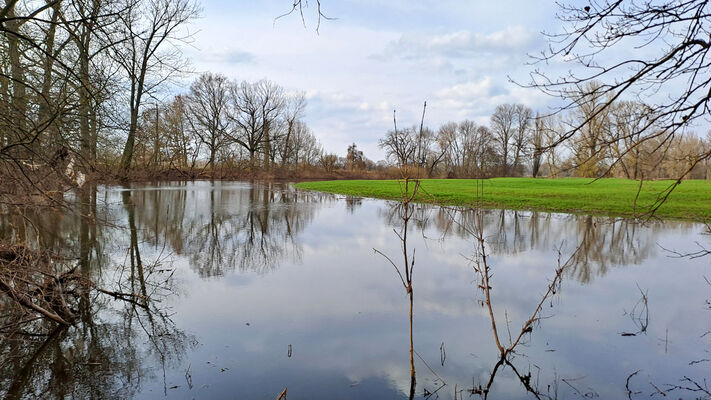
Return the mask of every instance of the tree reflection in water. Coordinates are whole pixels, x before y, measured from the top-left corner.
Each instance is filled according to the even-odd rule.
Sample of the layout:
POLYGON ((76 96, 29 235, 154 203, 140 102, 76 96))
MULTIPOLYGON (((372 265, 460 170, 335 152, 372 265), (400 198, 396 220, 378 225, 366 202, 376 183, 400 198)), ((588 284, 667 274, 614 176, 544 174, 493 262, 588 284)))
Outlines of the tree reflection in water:
MULTIPOLYGON (((155 378, 156 372, 151 365, 159 365, 165 371, 166 365, 176 365, 196 340, 176 327, 170 317, 170 310, 164 309, 160 302, 173 294, 170 266, 156 262, 148 264, 141 258, 134 208, 129 192, 123 192, 122 198, 126 211, 129 236, 129 262, 125 265, 117 264, 104 255, 99 247, 97 238, 103 226, 96 223, 96 188, 78 193, 80 223, 66 225, 80 228, 76 236, 60 231, 64 224, 59 224, 44 237, 38 236, 35 243, 71 244, 78 250, 76 266, 83 275, 96 283, 97 290, 80 292, 75 312, 77 317, 70 326, 62 326, 53 322, 37 320, 25 324, 26 310, 3 303, 2 330, 0 334, 0 396, 9 399, 34 398, 90 398, 123 399, 133 397, 140 389, 143 381, 155 378), (70 243, 70 237, 76 237, 79 243, 70 243)), ((40 222, 50 223, 54 216, 38 215, 40 222)), ((13 233, 16 237, 29 232, 23 230, 13 233)), ((64 268, 74 268, 71 263, 64 268)))
POLYGON ((37 320, 27 322, 26 313, 3 296, 0 343, 0 397, 11 399, 43 397, 50 398, 129 398, 141 391, 141 383, 157 379, 165 381, 166 368, 179 365, 187 350, 196 343, 196 339, 176 327, 171 318, 172 311, 166 306, 178 291, 174 280, 170 254, 187 256, 191 266, 201 277, 219 276, 230 270, 250 271, 260 273, 274 271, 287 256, 297 260, 302 256, 296 237, 312 220, 317 203, 334 200, 332 196, 306 195, 282 185, 268 184, 243 185, 239 190, 213 190, 213 186, 185 188, 184 183, 156 187, 104 191, 103 204, 98 204, 96 187, 76 193, 76 213, 36 211, 30 210, 23 215, 9 214, 0 219, 0 236, 15 242, 28 243, 37 248, 65 249, 64 255, 76 260, 77 269, 96 284, 104 292, 89 292, 79 298, 76 321, 70 327, 57 327, 54 323, 37 320), (151 249, 149 258, 142 254, 151 249))
POLYGON ((413 277, 415 262, 415 248, 410 255, 408 248, 408 227, 414 210, 416 206, 412 203, 418 193, 420 183, 419 180, 410 180, 406 178, 400 181, 401 201, 395 208, 402 228, 398 231, 394 231, 400 241, 400 245, 402 252, 402 264, 399 265, 388 256, 375 248, 374 251, 384 257, 394 268, 397 273, 406 292, 409 300, 409 353, 410 383, 409 400, 414 399, 416 387, 416 371, 414 361, 415 350, 414 345, 413 324, 414 302, 413 277))
MULTIPOLYGON (((594 388, 586 387, 575 379, 563 378, 554 373, 552 382, 540 382, 541 369, 535 360, 526 355, 525 344, 543 320, 554 314, 543 315, 543 306, 559 293, 565 278, 571 278, 585 284, 608 273, 611 267, 638 264, 655 253, 659 223, 648 223, 645 229, 639 229, 639 223, 631 220, 598 217, 498 210, 466 210, 422 205, 417 207, 412 217, 418 230, 423 231, 435 227, 441 234, 440 240, 452 235, 475 241, 477 248, 472 263, 480 278, 479 289, 484 294, 480 304, 488 310, 494 342, 498 349, 499 356, 490 371, 488 380, 476 383, 468 388, 454 387, 454 399, 476 395, 487 399, 491 393, 497 376, 507 369, 511 372, 506 381, 512 377, 519 381, 522 389, 532 398, 558 399, 561 386, 580 397, 600 397, 594 388), (545 251, 558 247, 559 257, 558 267, 551 266, 549 280, 540 282, 548 287, 537 304, 531 304, 533 315, 522 323, 520 331, 514 329, 508 315, 501 315, 495 311, 495 301, 491 296, 493 271, 487 263, 487 246, 495 254, 514 254, 531 250, 545 251), (502 328, 508 334, 508 345, 500 338, 502 328), (528 368, 517 365, 516 359, 524 359, 528 368), (570 238, 580 240, 570 249, 570 238), (505 327, 499 326, 497 331, 497 321, 505 321, 505 327)), ((703 395, 710 394, 704 383, 685 376, 679 384, 668 384, 655 392, 664 395, 686 390, 703 395)), ((402 228, 402 204, 392 203, 390 207, 380 209, 379 214, 390 225, 402 228)), ((689 224, 666 221, 664 228, 686 228, 689 224)), ((425 398, 437 396, 440 388, 424 388, 425 398)), ((646 293, 639 289, 644 301, 646 314, 646 293)))
MULTIPOLYGON (((657 241, 663 230, 658 228, 664 225, 665 229, 688 229, 689 223, 671 221, 646 223, 649 229, 639 230, 640 223, 633 220, 583 215, 571 215, 532 211, 494 210, 482 209, 482 224, 487 232, 487 244, 494 255, 513 255, 530 250, 547 251, 563 246, 563 250, 571 251, 575 250, 575 260, 566 273, 582 283, 589 283, 596 277, 602 277, 613 267, 640 264, 658 251, 657 241), (570 243, 570 238, 580 238, 579 243, 570 243)), ((475 213, 451 208, 422 205, 418 205, 413 219, 417 228, 421 231, 431 228, 438 229, 441 241, 450 235, 469 240, 471 235, 467 227, 476 226, 475 213)), ((379 209, 379 213, 386 223, 394 226, 398 226, 396 203, 389 203, 393 206, 379 209)))
POLYGON ((283 259, 290 258, 297 260, 301 259, 301 249, 295 238, 313 219, 317 205, 334 197, 325 195, 308 194, 291 189, 287 186, 270 183, 249 185, 238 190, 221 190, 219 181, 214 190, 193 187, 186 190, 135 190, 132 195, 137 212, 136 218, 139 229, 145 232, 145 236, 157 245, 161 238, 165 238, 177 255, 188 255, 191 265, 201 277, 221 276, 231 270, 248 271, 263 273, 275 270, 283 259))
MULTIPOLYGON (((169 183, 123 189, 110 188, 77 193, 77 213, 27 212, 28 224, 20 217, 0 218, 0 236, 37 246, 67 249, 79 270, 109 292, 131 295, 123 299, 94 291, 78 299, 76 324, 64 329, 42 321, 30 322, 21 332, 5 329, 0 337, 0 397, 130 398, 163 381, 166 368, 172 386, 188 367, 187 352, 196 341, 173 324, 170 306, 184 287, 175 283, 171 260, 185 261, 190 288, 205 294, 228 283, 232 271, 265 275, 235 297, 247 302, 258 289, 267 288, 266 293, 278 292, 300 274, 305 280, 320 279, 324 271, 315 266, 296 271, 288 267, 279 275, 270 273, 317 251, 349 251, 373 244, 394 255, 397 247, 369 241, 382 226, 365 219, 359 237, 346 227, 342 238, 325 238, 306 231, 320 208, 328 216, 345 215, 343 221, 358 223, 377 209, 378 217, 403 232, 403 208, 352 198, 342 201, 335 196, 298 192, 280 184, 169 183), (196 279, 227 275, 229 279, 196 279), (323 207, 337 201, 339 207, 323 207)), ((546 302, 546 312, 525 323, 557 271, 554 260, 548 269, 535 270, 520 286, 506 271, 508 262, 527 262, 529 255, 538 256, 560 246, 563 259, 573 254, 558 280, 583 282, 591 293, 601 277, 621 266, 638 264, 662 251, 656 245, 660 232, 687 229, 684 223, 667 222, 642 228, 627 220, 521 211, 481 210, 478 214, 409 203, 407 230, 411 231, 406 248, 418 247, 418 284, 418 300, 412 295, 410 377, 405 388, 405 360, 399 363, 404 373, 390 375, 400 394, 405 397, 452 398, 476 396, 490 397, 515 388, 513 397, 556 398, 559 394, 595 395, 585 382, 572 380, 554 370, 559 360, 536 344, 542 338, 547 341, 554 323, 539 320, 553 315, 552 302, 546 302), (454 253, 444 261, 455 268, 431 273, 427 259, 437 263, 438 251, 421 245, 420 234, 447 241, 447 249, 465 249, 462 238, 472 242, 471 228, 482 226, 487 249, 492 255, 492 270, 505 272, 491 277, 491 303, 503 350, 513 345, 519 332, 523 332, 521 342, 532 347, 517 345, 503 357, 491 337, 489 322, 482 333, 468 332, 470 341, 452 336, 430 322, 448 324, 447 329, 470 323, 478 308, 471 298, 461 299, 462 292, 472 293, 469 283, 477 277, 470 269, 459 274, 455 267, 468 261, 454 253), (510 296, 505 292, 519 289, 529 285, 534 296, 510 296), (465 353, 488 354, 484 360, 462 361, 461 348, 465 353), (434 341, 442 353, 442 369, 429 352, 434 341), (463 283, 453 286, 446 276, 457 276, 463 283), (447 366, 444 361, 443 341, 447 340, 447 366), (432 286, 442 283, 445 287, 434 293, 432 286)), ((309 309, 302 324, 304 338, 290 362, 292 366, 307 347, 317 348, 328 335, 331 321, 344 321, 327 313, 341 306, 336 304, 311 322, 309 309), (309 343, 309 336, 318 337, 319 343, 309 343)), ((258 326, 268 335, 282 336, 282 326, 267 327, 278 304, 253 310, 266 310, 260 324, 245 329, 238 340, 251 344, 250 334, 258 326)), ((389 341, 373 334, 366 323, 363 333, 345 333, 345 339, 334 337, 329 348, 338 349, 360 341, 389 341)), ((634 398, 650 394, 642 371, 628 380, 634 398)), ((1 327, 23 321, 27 316, 4 302, 1 327)), ((278 367, 258 365, 266 353, 242 349, 244 356, 279 379, 283 373, 278 367)), ((343 266, 363 265, 363 274, 369 272, 366 257, 356 255, 343 266)), ((379 323, 381 308, 375 304, 362 318, 379 323)), ((356 291, 377 284, 367 276, 353 284, 356 291)), ((630 303, 620 304, 619 312, 631 310, 641 290, 648 292, 643 283, 630 303)), ((308 298, 302 304, 318 308, 327 295, 308 298)), ((251 317, 249 312, 225 312, 217 315, 251 317)), ((681 390, 662 385, 657 385, 668 394, 679 394, 681 390)), ((351 272, 328 268, 329 278, 351 272)), ((698 356, 693 367, 701 369, 709 365, 698 356)), ((202 333, 218 343, 211 348, 221 347, 220 337, 202 333)), ((315 228, 327 227, 331 220, 315 222, 315 228)), ((191 358, 196 378, 203 372, 191 358)), ((277 393, 284 388, 279 381, 270 389, 277 393)), ((300 287, 283 291, 298 296, 300 287)), ((393 329, 404 334, 404 321, 393 329)), ((652 325, 659 319, 650 307, 652 325)), ((692 383, 679 381, 669 383, 691 387, 692 383)), ((594 369, 593 378, 608 377, 594 369)), ((381 264, 372 279, 380 279, 381 264)), ((587 360, 583 368, 598 368, 587 360)), ((381 291, 368 294, 381 300, 381 291)), ((208 308, 210 301, 194 299, 208 308)), ((267 336, 258 343, 272 344, 267 336)), ((580 332, 570 328, 561 334, 580 332)), ((392 278, 385 269, 383 280, 392 278)), ((257 297, 268 304, 272 298, 257 297)), ((314 371, 304 369, 304 378, 314 371)), ((347 351, 333 359, 349 356, 347 351)), ((515 266, 508 271, 525 271, 515 266)), ((394 239, 388 227, 387 239, 394 239)), ((245 325, 225 322, 224 326, 245 325)), ((344 283, 339 290, 352 288, 344 283)), ((358 378, 369 375, 359 371, 358 378)))

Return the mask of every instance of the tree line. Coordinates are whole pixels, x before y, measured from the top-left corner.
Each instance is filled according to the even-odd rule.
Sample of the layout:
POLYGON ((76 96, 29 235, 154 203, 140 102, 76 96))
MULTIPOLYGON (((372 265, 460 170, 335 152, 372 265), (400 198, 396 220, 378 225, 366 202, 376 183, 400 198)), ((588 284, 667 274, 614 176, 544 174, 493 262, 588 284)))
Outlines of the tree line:
MULTIPOLYGON (((218 74, 206 73, 196 78, 186 93, 164 99, 173 82, 184 77, 189 65, 179 49, 192 39, 186 25, 201 12, 194 0, 57 0, 41 2, 5 0, 0 9, 0 173, 21 180, 53 170, 63 177, 72 168, 88 173, 98 169, 125 174, 134 169, 193 171, 297 170, 308 165, 325 171, 385 169, 388 164, 369 161, 353 143, 344 158, 325 152, 303 120, 305 98, 269 81, 237 82, 218 74)), ((519 104, 500 104, 485 125, 468 120, 447 123, 434 130, 421 125, 387 132, 380 143, 392 165, 420 170, 427 176, 478 177, 505 176, 619 176, 631 178, 709 177, 709 141, 659 119, 654 106, 637 101, 623 101, 603 83, 588 80, 562 94, 570 103, 567 111, 545 116, 519 104)))
POLYGON ((65 185, 78 176, 88 174, 126 177, 137 171, 180 171, 182 176, 225 176, 222 171, 231 171, 233 176, 256 171, 298 171, 310 166, 328 172, 344 169, 368 169, 355 150, 348 159, 325 153, 303 118, 306 101, 302 93, 289 93, 281 86, 268 80, 237 82, 219 74, 205 73, 196 78, 185 93, 168 95, 189 72, 189 63, 180 49, 192 40, 188 24, 201 13, 198 3, 193 0, 57 0, 42 2, 3 0, 0 9, 0 126, 0 174, 30 192, 41 186, 65 185))
POLYGON ((306 165, 313 166, 320 164, 323 154, 322 147, 302 118, 306 104, 303 93, 287 93, 284 88, 268 80, 253 82, 229 80, 226 76, 207 72, 201 75, 193 82, 187 93, 177 95, 167 102, 157 103, 145 109, 139 119, 137 155, 133 163, 143 168, 173 168, 184 171, 191 171, 197 168, 212 170, 217 168, 259 170, 295 168, 306 165))
POLYGON ((566 112, 542 115, 521 104, 502 104, 496 107, 487 124, 479 124, 471 120, 444 123, 436 130, 422 125, 390 130, 379 142, 390 163, 404 169, 406 174, 436 177, 482 178, 504 176, 560 177, 573 176, 596 178, 603 177, 622 177, 632 179, 682 178, 711 179, 711 163, 703 155, 711 150, 711 132, 705 139, 691 132, 669 136, 663 129, 653 126, 641 130, 651 116, 650 107, 641 102, 629 101, 612 101, 608 104, 595 94, 595 83, 579 92, 575 107, 566 112), (568 137, 573 128, 575 133, 568 137))

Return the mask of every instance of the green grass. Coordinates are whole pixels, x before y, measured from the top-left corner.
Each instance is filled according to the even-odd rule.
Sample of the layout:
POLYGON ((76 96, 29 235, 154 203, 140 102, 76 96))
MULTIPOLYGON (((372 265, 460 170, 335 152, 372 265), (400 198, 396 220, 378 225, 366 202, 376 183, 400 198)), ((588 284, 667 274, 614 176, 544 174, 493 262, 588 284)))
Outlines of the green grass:
MULTIPOLYGON (((481 206, 492 208, 520 209, 630 217, 649 211, 674 181, 644 181, 635 206, 635 200, 639 187, 639 181, 612 178, 596 180, 581 178, 540 179, 526 178, 497 178, 483 180, 484 194, 479 196, 481 206)), ((672 191, 668 198, 658 209, 654 215, 661 218, 691 220, 708 222, 711 218, 711 181, 692 180, 683 182, 672 191)), ((474 206, 477 198, 477 179, 426 179, 421 181, 421 191, 417 201, 429 203, 463 206, 474 206)), ((396 180, 341 180, 337 181, 307 182, 295 184, 297 188, 356 196, 399 200, 401 195, 400 183, 396 180)))

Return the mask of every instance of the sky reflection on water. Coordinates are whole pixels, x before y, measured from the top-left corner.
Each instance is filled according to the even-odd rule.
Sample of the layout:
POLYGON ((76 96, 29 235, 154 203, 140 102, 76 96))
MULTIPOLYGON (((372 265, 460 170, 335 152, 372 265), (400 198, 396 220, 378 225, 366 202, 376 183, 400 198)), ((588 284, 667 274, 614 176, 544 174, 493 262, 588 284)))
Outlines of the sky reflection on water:
MULTIPOLYGON (((161 302, 172 322, 159 336, 131 326, 115 300, 96 306, 76 330, 108 319, 115 327, 87 335, 117 348, 133 348, 132 360, 103 372, 123 384, 105 387, 112 392, 99 397, 273 399, 287 386, 289 399, 377 399, 406 398, 409 392, 408 329, 408 302, 395 271, 374 249, 397 257, 400 243, 393 230, 399 223, 392 211, 397 203, 296 191, 283 184, 198 182, 135 186, 129 190, 116 187, 98 188, 95 216, 114 225, 92 225, 97 233, 81 236, 84 219, 79 216, 37 215, 38 225, 55 228, 40 241, 70 248, 93 248, 90 274, 104 282, 116 282, 118 266, 129 262, 132 247, 146 265, 161 259, 159 270, 171 269, 174 291, 161 302), (173 339, 172 351, 159 352, 157 342, 173 339)), ((485 230, 492 271, 492 300, 502 340, 508 341, 507 319, 513 336, 528 318, 554 275, 559 251, 564 260, 581 244, 574 266, 566 272, 561 291, 545 304, 544 319, 518 348, 510 362, 549 398, 599 397, 626 398, 628 378, 633 399, 678 386, 692 386, 684 377, 703 383, 710 369, 707 352, 711 350, 710 317, 711 286, 705 280, 710 262, 709 257, 693 260, 672 258, 662 247, 692 252, 695 241, 710 245, 702 224, 658 221, 645 225, 588 216, 491 210, 485 212, 485 230), (644 291, 648 296, 649 325, 643 333, 630 315, 644 291)), ((477 302, 483 296, 469 258, 475 250, 472 238, 451 221, 446 210, 418 205, 417 217, 407 247, 417 249, 414 276, 414 344, 416 352, 417 396, 438 391, 439 398, 452 399, 455 393, 486 385, 498 358, 488 314, 477 302), (445 363, 441 364, 441 347, 446 349, 445 363)), ((29 363, 34 372, 21 391, 26 398, 53 379, 77 394, 86 382, 61 376, 75 373, 93 356, 90 349, 70 360, 60 352, 44 353, 41 366, 30 355, 43 344, 40 340, 15 351, 24 355, 3 367, 0 386, 14 382, 29 363)), ((488 398, 532 398, 510 368, 504 367, 497 375, 488 398)), ((0 233, 6 237, 32 236, 10 227, 6 220, 0 224, 0 233)), ((65 335, 57 344, 63 348, 79 347, 77 335, 65 335)), ((706 397, 706 393, 678 389, 671 392, 676 397, 706 397)), ((455 215, 460 224, 470 223, 470 214, 455 215)), ((0 356, 7 357, 10 341, 4 340, 0 356)))

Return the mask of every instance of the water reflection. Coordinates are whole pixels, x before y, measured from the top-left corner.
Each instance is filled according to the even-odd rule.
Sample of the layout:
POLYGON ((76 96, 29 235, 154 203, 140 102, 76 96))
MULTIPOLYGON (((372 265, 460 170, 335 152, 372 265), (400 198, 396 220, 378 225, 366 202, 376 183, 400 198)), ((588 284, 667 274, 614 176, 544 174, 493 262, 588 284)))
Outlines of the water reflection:
MULTIPOLYGON (((67 294, 73 296, 70 304, 73 322, 69 327, 38 319, 22 308, 3 299, 0 330, 0 396, 9 399, 38 398, 95 398, 118 399, 130 398, 140 391, 143 381, 159 379, 165 368, 179 364, 185 353, 196 342, 193 337, 174 325, 170 311, 160 303, 174 294, 170 265, 155 260, 146 264, 141 252, 133 207, 126 206, 128 243, 122 241, 124 228, 116 229, 105 223, 97 223, 98 208, 96 187, 76 193, 77 206, 74 212, 62 214, 56 210, 40 212, 28 212, 23 216, 3 219, 3 234, 15 241, 37 248, 48 246, 66 257, 63 262, 56 262, 52 273, 58 276, 74 271, 96 283, 94 287, 77 287, 67 294), (111 236, 115 246, 127 249, 130 256, 126 264, 120 263, 103 251, 104 235, 115 230, 111 236), (24 219, 28 224, 18 224, 18 218, 24 219)), ((124 204, 131 204, 130 195, 123 195, 124 204)), ((108 217, 110 213, 104 213, 101 218, 108 217)))
MULTIPOLYGON (((60 326, 52 322, 36 320, 26 324, 27 311, 4 303, 2 309, 0 344, 0 396, 9 399, 38 398, 92 398, 121 399, 132 398, 140 389, 145 380, 160 380, 162 368, 178 365, 186 352, 195 342, 194 338, 175 326, 168 311, 159 302, 171 295, 170 280, 159 272, 167 266, 155 264, 144 267, 137 252, 130 266, 130 273, 121 266, 104 266, 100 282, 111 282, 96 291, 83 291, 77 294, 78 298, 74 312, 76 317, 71 326, 60 326)), ((80 236, 80 255, 77 267, 89 276, 96 276, 98 272, 90 258, 91 234, 80 236)))
MULTIPOLYGON (((77 193, 79 208, 76 214, 58 210, 26 211, 24 218, 14 213, 0 218, 0 237, 10 241, 57 249, 78 248, 81 260, 101 257, 104 231, 108 225, 119 225, 129 217, 136 229, 134 248, 140 241, 155 248, 165 245, 177 255, 187 255, 193 268, 203 277, 221 276, 233 270, 263 273, 275 270, 284 259, 300 261, 303 253, 297 237, 312 221, 319 207, 338 200, 335 196, 297 191, 282 184, 204 184, 168 183, 148 188, 124 189, 117 192, 102 190, 103 206, 97 204, 97 187, 77 193), (115 193, 120 193, 121 201, 129 215, 124 217, 112 206, 115 193)), ((650 223, 641 231, 638 223, 631 220, 589 216, 503 210, 485 210, 483 217, 492 253, 499 255, 512 255, 532 250, 547 251, 565 244, 568 252, 582 245, 570 274, 581 282, 588 283, 595 277, 603 276, 613 267, 639 264, 659 251, 657 244, 659 236, 670 230, 688 231, 693 224, 671 221, 650 223), (580 243, 572 243, 571 238, 581 238, 580 243)), ((413 210, 411 227, 422 232, 435 229, 437 234, 429 238, 443 240, 449 237, 468 238, 465 227, 473 224, 473 213, 454 212, 450 209, 417 204, 413 210)), ((398 202, 389 202, 387 206, 379 208, 378 213, 386 224, 398 227, 400 223, 398 202)), ((344 197, 347 211, 352 214, 362 205, 363 198, 344 197)))
MULTIPOLYGON (((545 251, 560 248, 571 253, 576 250, 573 265, 566 273, 583 283, 590 283, 594 278, 604 276, 612 267, 635 265, 658 253, 660 249, 657 243, 660 237, 671 230, 689 232, 695 224, 680 221, 648 222, 642 225, 634 220, 583 215, 572 215, 530 211, 500 210, 482 210, 482 220, 491 252, 496 255, 514 255, 532 250, 545 251)), ((467 227, 475 226, 475 214, 464 209, 442 208, 420 204, 413 219, 418 230, 436 229, 438 235, 432 235, 431 239, 445 240, 452 236, 464 239, 471 239, 471 232, 467 227)), ((379 213, 387 225, 398 226, 398 204, 392 201, 389 207, 380 208, 379 213)))
POLYGON ((1 356, 3 360, 0 378, 0 395, 7 399, 36 398, 92 398, 123 399, 132 397, 141 387, 141 381, 156 378, 156 372, 151 367, 157 352, 161 363, 177 363, 185 351, 187 338, 182 332, 174 330, 162 330, 160 340, 156 340, 153 347, 146 347, 141 341, 133 325, 139 323, 139 317, 128 313, 116 315, 125 320, 120 323, 107 321, 95 316, 99 311, 96 307, 91 311, 82 311, 80 323, 70 328, 56 327, 47 334, 31 336, 31 332, 22 333, 26 337, 3 337, 0 341, 1 356))
MULTIPOLYGON (((683 392, 665 384, 693 387, 684 377, 703 383, 705 350, 709 350, 708 314, 709 285, 702 279, 709 262, 698 260, 671 266, 658 244, 679 250, 695 240, 700 225, 671 222, 640 226, 624 220, 534 212, 483 210, 480 223, 491 259, 491 297, 502 346, 507 347, 523 329, 525 340, 504 358, 492 339, 491 316, 476 302, 483 298, 472 262, 476 255, 469 226, 477 221, 472 213, 412 204, 406 228, 397 203, 300 192, 280 184, 197 182, 98 188, 75 194, 77 213, 50 210, 0 218, 0 236, 16 241, 62 249, 76 260, 77 267, 109 292, 80 298, 76 325, 62 330, 38 321, 23 333, 0 334, 0 398, 99 398, 275 398, 288 386, 289 399, 326 398, 521 398, 626 397, 628 378, 633 398, 652 395, 650 380, 668 394, 702 396, 702 392, 683 392), (406 249, 416 249, 416 277, 405 292, 387 262, 373 253, 373 247, 390 256, 401 254, 404 246, 393 231, 408 232, 406 249), (572 257, 553 296, 542 297, 556 272, 559 248, 562 260, 572 257), (640 329, 637 309, 642 292, 648 297, 648 319, 640 329), (529 326, 525 324, 543 297, 541 316, 529 326)), ((3 302, 3 326, 23 320, 23 314, 3 302)))
POLYGON ((216 183, 215 190, 208 186, 192 186, 186 190, 170 185, 167 190, 160 187, 154 189, 133 191, 131 195, 131 203, 136 211, 136 222, 146 241, 158 247, 164 237, 176 255, 188 255, 192 267, 203 277, 223 276, 227 271, 237 270, 263 273, 275 270, 284 258, 301 259, 301 250, 296 238, 313 218, 316 208, 327 196, 308 195, 291 189, 286 185, 260 184, 225 187, 223 191, 220 183, 216 183))
POLYGON ((416 371, 414 361, 415 352, 414 347, 413 321, 414 313, 414 299, 413 276, 415 261, 415 249, 410 253, 408 247, 408 231, 410 221, 417 206, 413 204, 413 200, 418 194, 420 182, 416 180, 411 181, 407 178, 400 182, 402 197, 396 208, 401 226, 400 231, 395 231, 395 234, 400 241, 402 254, 401 262, 397 263, 387 255, 376 249, 373 250, 382 256, 393 266, 407 294, 409 301, 409 351, 410 373, 410 383, 409 400, 414 399, 416 387, 416 371))
MULTIPOLYGON (((473 210, 420 206, 416 214, 417 227, 426 239, 434 239, 424 232, 433 228, 439 233, 437 239, 443 241, 452 236, 465 239, 475 244, 480 241, 482 247, 470 261, 480 270, 482 279, 478 286, 485 295, 480 301, 483 308, 489 307, 490 325, 495 341, 491 346, 500 352, 486 379, 473 379, 474 385, 454 389, 454 398, 476 395, 486 399, 494 392, 494 399, 502 395, 500 383, 497 392, 495 382, 502 381, 505 387, 511 388, 511 378, 518 382, 522 391, 517 395, 505 390, 504 398, 566 398, 565 393, 578 397, 600 397, 600 393, 583 377, 566 377, 565 371, 546 371, 535 354, 527 354, 528 342, 532 341, 533 331, 541 329, 545 319, 554 318, 552 297, 557 297, 563 285, 564 277, 571 278, 584 284, 591 284, 595 277, 602 278, 615 266, 639 265, 650 257, 654 257, 659 249, 658 241, 671 231, 698 232, 699 226, 680 222, 652 223, 641 225, 630 220, 533 212, 525 212, 498 210, 473 210), (484 242, 499 259, 508 255, 537 251, 545 252, 555 248, 558 253, 558 266, 551 264, 549 271, 548 289, 539 300, 527 301, 528 307, 539 304, 531 319, 524 319, 520 333, 514 330, 506 310, 495 315, 489 295, 493 284, 507 292, 507 283, 490 283, 489 278, 499 272, 482 267, 481 262, 485 263, 484 242), (497 330, 497 319, 505 327, 510 347, 501 346, 497 330), (545 315, 536 315, 544 306, 547 310, 545 315), (498 376, 508 369, 508 376, 498 376), (563 256, 568 259, 561 265, 563 256)), ((691 368, 694 377, 681 375, 680 383, 667 383, 658 387, 650 382, 653 391, 629 390, 629 378, 625 387, 630 399, 636 395, 679 395, 685 391, 701 398, 711 395, 698 368, 691 368)), ((622 311, 634 324, 636 333, 621 332, 617 334, 623 337, 646 335, 649 324, 648 291, 643 291, 637 284, 637 294, 642 296, 630 309, 622 311)), ((403 205, 391 202, 389 207, 379 209, 379 215, 389 225, 402 228, 404 224, 396 217, 402 214, 403 205)), ((425 398, 434 394, 429 387, 424 387, 425 398)), ((689 367, 709 360, 703 359, 689 362, 689 367)), ((519 280, 531 281, 528 277, 519 276, 519 280)), ((700 356, 702 349, 697 349, 696 357, 700 356)), ((430 369, 440 380, 438 373, 430 369)))

